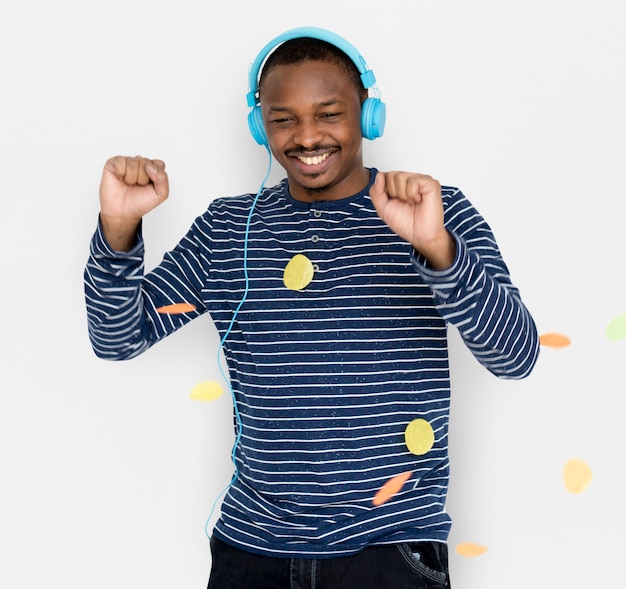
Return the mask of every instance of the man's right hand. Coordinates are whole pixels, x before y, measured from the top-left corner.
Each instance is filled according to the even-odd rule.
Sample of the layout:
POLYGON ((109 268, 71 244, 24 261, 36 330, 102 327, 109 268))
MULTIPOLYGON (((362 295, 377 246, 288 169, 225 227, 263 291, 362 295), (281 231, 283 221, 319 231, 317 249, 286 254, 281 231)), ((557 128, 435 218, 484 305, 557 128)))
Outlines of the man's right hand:
POLYGON ((160 160, 153 160, 138 156, 134 157, 116 156, 107 161, 104 168, 100 186, 100 219, 105 238, 111 247, 117 251, 127 251, 134 246, 138 226, 143 216, 167 199, 169 192, 169 184, 164 162, 160 160))

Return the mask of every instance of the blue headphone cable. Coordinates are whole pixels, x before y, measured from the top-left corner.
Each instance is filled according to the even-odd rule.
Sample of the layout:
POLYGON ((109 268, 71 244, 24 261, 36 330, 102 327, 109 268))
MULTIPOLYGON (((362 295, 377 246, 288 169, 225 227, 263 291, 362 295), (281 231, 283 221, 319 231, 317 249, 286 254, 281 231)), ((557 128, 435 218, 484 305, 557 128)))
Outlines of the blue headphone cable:
POLYGON ((242 434, 242 423, 233 388, 222 366, 220 353, 226 340, 233 328, 239 312, 246 300, 249 290, 248 259, 248 240, 252 216, 259 198, 266 184, 270 174, 272 166, 272 155, 268 145, 265 145, 269 158, 267 171, 263 180, 254 198, 247 218, 245 230, 243 253, 243 262, 245 285, 243 295, 234 312, 228 327, 220 341, 217 354, 217 363, 221 376, 228 385, 231 395, 234 413, 237 425, 236 435, 231 454, 231 460, 233 463, 235 471, 231 480, 225 488, 219 493, 214 502, 205 524, 205 535, 210 539, 210 535, 208 531, 208 527, 216 509, 218 501, 225 495, 228 490, 235 482, 239 475, 239 471, 236 460, 236 451, 239 445, 242 434))

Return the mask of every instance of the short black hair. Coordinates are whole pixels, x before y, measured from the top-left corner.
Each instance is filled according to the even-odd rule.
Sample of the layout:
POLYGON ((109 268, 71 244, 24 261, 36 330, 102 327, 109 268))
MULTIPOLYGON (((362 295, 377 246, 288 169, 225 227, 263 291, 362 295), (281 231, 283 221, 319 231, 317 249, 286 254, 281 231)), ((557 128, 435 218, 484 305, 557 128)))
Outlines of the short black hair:
POLYGON ((260 75, 258 88, 260 92, 265 77, 274 67, 284 65, 295 65, 308 61, 316 61, 329 62, 340 66, 345 72, 361 97, 367 92, 363 84, 359 70, 350 57, 343 51, 336 46, 323 40, 309 37, 300 37, 286 41, 277 47, 267 58, 260 75))

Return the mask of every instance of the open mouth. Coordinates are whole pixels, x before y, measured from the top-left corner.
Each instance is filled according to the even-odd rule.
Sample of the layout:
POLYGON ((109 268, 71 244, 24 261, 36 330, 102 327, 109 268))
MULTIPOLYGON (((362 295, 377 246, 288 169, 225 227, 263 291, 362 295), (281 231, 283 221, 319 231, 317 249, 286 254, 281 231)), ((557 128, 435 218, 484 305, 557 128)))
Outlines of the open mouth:
POLYGON ((320 155, 308 156, 297 156, 297 159, 304 164, 312 166, 321 164, 324 161, 331 155, 328 152, 320 155))
POLYGON ((332 164, 337 150, 325 148, 327 149, 318 149, 309 153, 299 151, 295 151, 289 154, 295 164, 295 167, 299 169, 300 173, 305 174, 308 176, 314 175, 316 176, 325 172, 332 164))

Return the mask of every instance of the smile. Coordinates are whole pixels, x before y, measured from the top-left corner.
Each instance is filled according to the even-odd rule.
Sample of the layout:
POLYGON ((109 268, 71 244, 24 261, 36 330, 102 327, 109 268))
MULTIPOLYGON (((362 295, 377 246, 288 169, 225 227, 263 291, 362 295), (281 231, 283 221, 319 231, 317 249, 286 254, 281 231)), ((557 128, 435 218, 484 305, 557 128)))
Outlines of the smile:
POLYGON ((324 153, 326 154, 311 156, 298 156, 297 159, 303 163, 307 165, 317 165, 321 163, 329 157, 330 153, 324 153))

